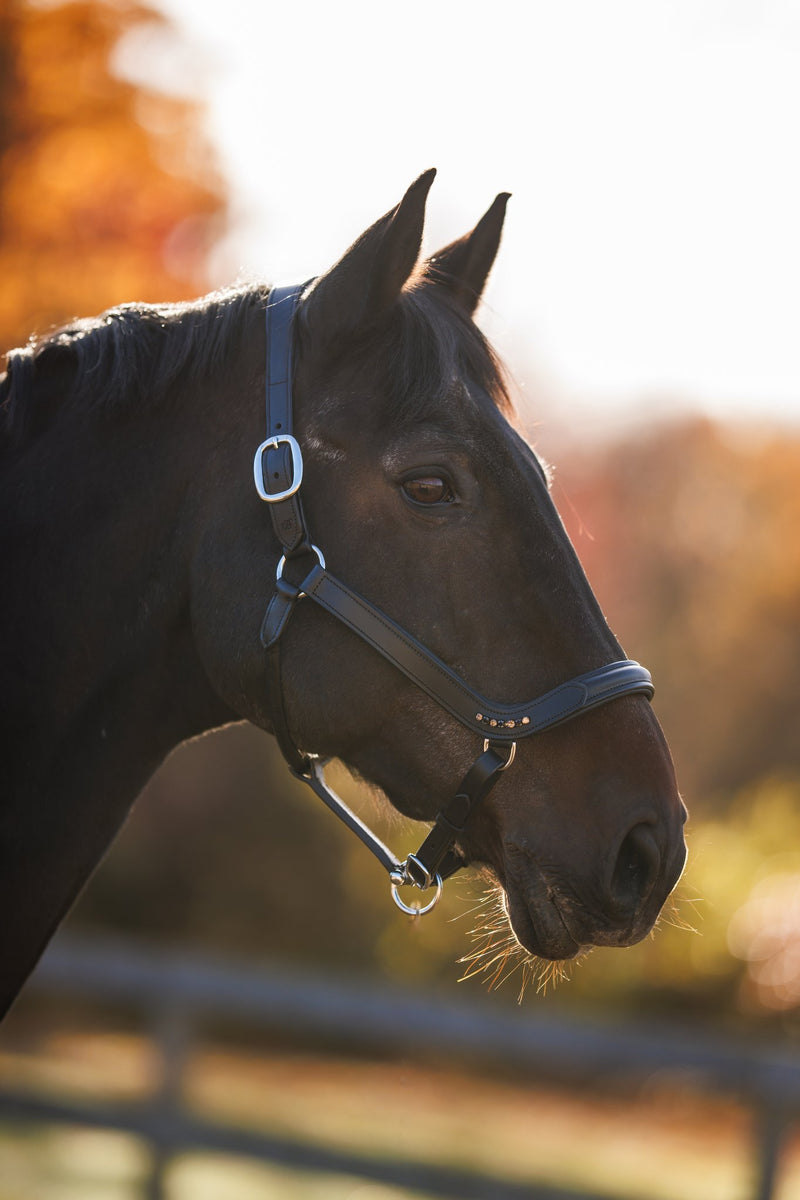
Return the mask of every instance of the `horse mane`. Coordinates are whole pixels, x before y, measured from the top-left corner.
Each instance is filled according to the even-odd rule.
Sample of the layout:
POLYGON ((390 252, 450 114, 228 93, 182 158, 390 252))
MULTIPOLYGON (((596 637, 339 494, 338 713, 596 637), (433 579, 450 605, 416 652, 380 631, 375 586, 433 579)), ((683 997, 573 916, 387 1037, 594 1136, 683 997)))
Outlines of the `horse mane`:
MULTIPOLYGON (((193 302, 159 305, 121 304, 93 318, 79 319, 8 354, 6 375, 0 378, 0 433, 18 445, 45 425, 53 406, 44 404, 38 413, 35 391, 57 385, 57 399, 97 411, 121 411, 133 404, 156 403, 179 377, 189 382, 219 371, 245 330, 244 312, 267 304, 268 286, 223 288, 193 302)), ((456 380, 465 376, 485 390, 503 412, 512 408, 501 366, 483 334, 440 289, 422 285, 405 290, 384 333, 387 388, 392 416, 402 422, 420 420, 430 411, 432 399, 447 396, 456 380)))
POLYGON ((254 306, 265 306, 268 287, 234 287, 213 292, 197 301, 158 305, 125 304, 110 309, 96 317, 76 320, 9 353, 5 377, 0 377, 0 405, 5 433, 16 441, 23 440, 38 422, 35 411, 34 388, 58 376, 62 399, 100 411, 122 410, 134 403, 157 401, 181 375, 191 381, 218 370, 244 330, 243 312, 254 306))

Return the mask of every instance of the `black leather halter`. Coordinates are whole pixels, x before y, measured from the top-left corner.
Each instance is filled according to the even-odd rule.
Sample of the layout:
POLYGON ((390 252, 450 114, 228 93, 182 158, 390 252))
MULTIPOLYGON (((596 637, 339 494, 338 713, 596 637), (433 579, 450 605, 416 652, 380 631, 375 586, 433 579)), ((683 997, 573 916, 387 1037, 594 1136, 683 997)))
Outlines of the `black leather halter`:
POLYGON ((321 551, 311 543, 300 496, 303 473, 302 451, 292 434, 292 320, 305 285, 272 289, 267 304, 266 440, 257 448, 254 461, 255 486, 261 498, 268 503, 273 526, 283 550, 274 590, 262 624, 261 641, 267 653, 274 734, 290 767, 356 834, 389 871, 394 899, 402 910, 416 914, 431 909, 440 895, 442 881, 467 862, 455 846, 474 808, 486 797, 504 769, 512 764, 517 740, 554 726, 626 694, 654 695, 650 672, 632 660, 617 661, 571 679, 527 703, 505 704, 485 699, 406 630, 328 571, 321 551), (336 617, 468 728, 484 739, 483 750, 467 773, 452 800, 444 807, 418 851, 401 862, 334 793, 324 778, 325 761, 299 751, 290 734, 282 697, 280 642, 298 599, 305 596, 336 617), (433 899, 423 907, 408 906, 401 900, 397 889, 404 884, 436 889, 433 899))

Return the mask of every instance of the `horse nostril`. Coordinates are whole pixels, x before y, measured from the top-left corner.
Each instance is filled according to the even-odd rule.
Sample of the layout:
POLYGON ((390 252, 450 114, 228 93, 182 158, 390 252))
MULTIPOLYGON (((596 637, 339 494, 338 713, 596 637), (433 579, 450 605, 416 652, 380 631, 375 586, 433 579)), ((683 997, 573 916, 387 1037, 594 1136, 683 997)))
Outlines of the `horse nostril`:
POLYGON ((642 902, 650 892, 657 877, 660 866, 660 854, 651 827, 645 824, 638 824, 631 829, 621 844, 610 883, 609 898, 613 907, 626 919, 633 917, 642 902))

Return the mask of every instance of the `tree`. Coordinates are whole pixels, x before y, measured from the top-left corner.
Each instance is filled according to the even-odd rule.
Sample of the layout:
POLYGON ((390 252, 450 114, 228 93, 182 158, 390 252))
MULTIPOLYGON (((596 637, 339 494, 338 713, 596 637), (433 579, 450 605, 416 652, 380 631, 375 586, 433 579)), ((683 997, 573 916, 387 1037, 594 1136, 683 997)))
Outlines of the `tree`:
POLYGON ((569 498, 561 507, 594 588, 627 650, 652 668, 656 683, 656 705, 675 753, 680 780, 690 803, 708 804, 771 774, 800 774, 800 739, 796 717, 800 709, 800 544, 796 533, 800 519, 800 437, 724 428, 699 419, 648 434, 581 465, 573 459, 557 477, 556 499, 569 498))
POLYGON ((224 193, 199 130, 200 114, 197 104, 157 93, 117 78, 111 66, 112 54, 124 34, 143 21, 164 21, 144 5, 89 0, 46 7, 21 0, 7 0, 0 16, 0 312, 0 349, 7 349, 77 315, 87 315, 124 301, 166 301, 188 298, 203 290, 205 258, 223 222, 224 193))

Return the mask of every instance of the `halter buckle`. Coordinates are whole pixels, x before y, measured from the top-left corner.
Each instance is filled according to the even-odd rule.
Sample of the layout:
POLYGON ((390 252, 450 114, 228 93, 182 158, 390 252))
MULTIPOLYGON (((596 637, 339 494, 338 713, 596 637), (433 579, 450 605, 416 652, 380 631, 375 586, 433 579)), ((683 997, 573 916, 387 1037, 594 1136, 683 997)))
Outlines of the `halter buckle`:
POLYGON ((402 883, 412 884, 421 890, 427 890, 434 884, 435 874, 428 870, 415 854, 409 854, 403 865, 402 883))
POLYGON ((255 453, 254 460, 254 480, 256 489, 261 499, 269 503, 277 503, 290 497, 298 491, 301 485, 303 477, 303 460, 301 448, 295 438, 288 434, 280 434, 270 437, 261 443, 255 453), (292 481, 288 487, 278 492, 269 492, 266 487, 264 479, 263 456, 268 449, 276 449, 281 445, 286 445, 290 448, 292 467, 292 481))

